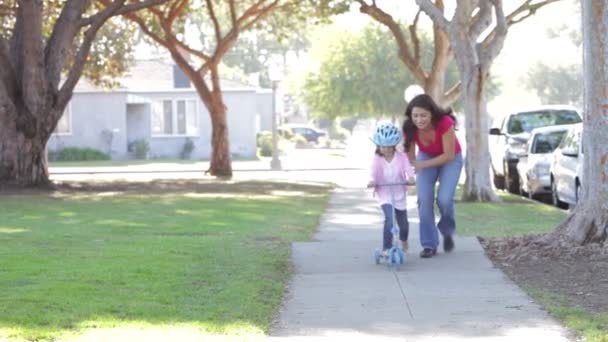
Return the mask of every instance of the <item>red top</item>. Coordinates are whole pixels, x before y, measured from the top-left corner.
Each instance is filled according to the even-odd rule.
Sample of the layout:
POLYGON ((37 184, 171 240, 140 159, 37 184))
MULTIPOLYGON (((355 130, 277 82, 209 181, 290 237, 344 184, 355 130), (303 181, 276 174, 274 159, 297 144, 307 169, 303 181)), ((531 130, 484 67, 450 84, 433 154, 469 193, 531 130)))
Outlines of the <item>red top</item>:
MULTIPOLYGON (((416 130, 415 135, 415 141, 418 146, 419 151, 423 152, 434 157, 439 155, 443 153, 443 149, 442 136, 448 131, 450 127, 454 127, 455 123, 453 119, 448 115, 444 115, 440 121, 435 129, 435 138, 432 144, 428 145, 424 145, 419 138, 418 130, 416 130)), ((461 153, 461 147, 458 140, 456 136, 454 136, 455 154, 461 153)))

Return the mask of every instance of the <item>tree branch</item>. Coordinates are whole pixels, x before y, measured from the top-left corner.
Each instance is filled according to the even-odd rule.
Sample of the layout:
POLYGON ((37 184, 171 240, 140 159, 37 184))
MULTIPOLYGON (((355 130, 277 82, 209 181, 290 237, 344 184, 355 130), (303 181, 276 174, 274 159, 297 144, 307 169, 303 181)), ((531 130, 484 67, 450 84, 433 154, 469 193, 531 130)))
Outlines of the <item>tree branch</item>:
POLYGON ((413 22, 408 28, 414 49, 414 60, 416 64, 420 64, 421 55, 420 42, 420 41, 417 34, 417 26, 420 16, 422 12, 421 10, 418 10, 413 22))
POLYGON ((480 62, 487 67, 487 65, 493 61, 499 54, 504 44, 508 30, 507 18, 505 17, 502 5, 502 0, 490 0, 494 5, 494 9, 496 20, 496 26, 493 31, 492 38, 490 41, 485 41, 477 44, 479 50, 480 62))
POLYGON ((535 14, 537 10, 545 6, 554 2, 561 1, 559 0, 549 0, 541 1, 537 3, 531 5, 532 0, 525 0, 519 7, 509 14, 506 18, 508 26, 518 23, 535 14), (527 11, 528 13, 519 18, 515 17, 527 11))
MULTIPOLYGON (((134 3, 131 3, 127 5, 123 5, 114 15, 122 15, 134 12, 146 8, 151 8, 157 5, 162 4, 171 0, 146 0, 134 3)), ((81 19, 79 24, 81 27, 91 25, 96 19, 100 14, 100 12, 90 17, 81 19)), ((109 2, 106 0, 96 0, 102 3, 107 6, 109 2)))
POLYGON ((87 3, 84 1, 78 1, 70 0, 66 2, 56 23, 45 50, 45 64, 47 68, 46 74, 50 84, 53 89, 57 89, 59 85, 61 74, 71 49, 72 44, 80 29, 78 22, 87 8, 87 3))
POLYGON ((360 5, 360 12, 366 14, 378 22, 386 26, 392 33, 396 41, 399 51, 398 55, 399 57, 412 73, 416 79, 422 83, 426 83, 427 74, 425 72, 412 54, 399 24, 388 14, 373 4, 369 6, 364 0, 356 0, 360 5))
POLYGON ((445 17, 442 11, 429 0, 416 0, 416 4, 429 16, 436 25, 440 27, 443 31, 448 32, 449 22, 445 17))
POLYGON ((479 37, 492 23, 492 7, 489 2, 481 1, 479 5, 480 9, 473 19, 473 22, 469 31, 469 35, 472 37, 479 37))
POLYGON ((221 29, 214 9, 213 4, 211 0, 205 0, 207 4, 209 15, 212 21, 214 29, 216 40, 217 41, 218 45, 221 40, 221 29))
MULTIPOLYGON (((72 95, 75 86, 80 78, 81 75, 92 45, 98 31, 109 18, 115 15, 118 10, 123 6, 125 0, 116 0, 95 15, 95 19, 91 24, 89 28, 85 33, 81 44, 75 56, 73 64, 68 73, 66 80, 59 91, 57 97, 55 108, 64 108, 67 104, 72 95)), ((61 111, 58 111, 60 116, 61 111)))

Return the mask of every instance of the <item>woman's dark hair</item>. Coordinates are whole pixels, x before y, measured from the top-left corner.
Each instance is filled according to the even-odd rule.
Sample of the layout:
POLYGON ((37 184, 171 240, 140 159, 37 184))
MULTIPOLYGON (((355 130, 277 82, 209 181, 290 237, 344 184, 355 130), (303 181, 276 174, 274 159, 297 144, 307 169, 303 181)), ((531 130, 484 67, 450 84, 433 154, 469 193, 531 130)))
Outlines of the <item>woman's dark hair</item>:
POLYGON ((426 94, 420 94, 413 98, 407 105, 405 113, 405 119, 403 123, 403 132, 405 136, 404 143, 404 147, 405 151, 408 151, 414 139, 415 133, 417 129, 412 119, 412 111, 415 106, 427 110, 431 113, 431 122, 434 128, 436 127, 439 121, 446 115, 450 116, 454 121, 456 126, 456 118, 453 114, 451 108, 444 109, 438 106, 430 96, 426 94))

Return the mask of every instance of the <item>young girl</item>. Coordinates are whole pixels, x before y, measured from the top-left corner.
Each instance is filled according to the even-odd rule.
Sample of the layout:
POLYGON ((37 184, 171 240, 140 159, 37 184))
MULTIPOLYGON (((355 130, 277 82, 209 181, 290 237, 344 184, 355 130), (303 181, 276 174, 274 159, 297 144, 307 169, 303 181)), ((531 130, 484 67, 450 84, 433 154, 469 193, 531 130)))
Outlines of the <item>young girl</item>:
POLYGON ((393 237, 390 231, 393 223, 393 208, 400 231, 399 230, 400 239, 404 252, 409 248, 408 241, 409 226, 407 216, 406 204, 407 186, 405 183, 413 184, 413 180, 414 172, 406 154, 396 149, 396 147, 401 141, 401 132, 398 127, 390 123, 379 125, 372 139, 377 146, 371 169, 371 179, 367 187, 374 187, 374 192, 377 196, 378 201, 384 214, 383 247, 383 254, 385 257, 392 245, 392 241, 393 237), (383 184, 394 184, 397 183, 403 183, 403 185, 389 185, 383 186, 383 184))

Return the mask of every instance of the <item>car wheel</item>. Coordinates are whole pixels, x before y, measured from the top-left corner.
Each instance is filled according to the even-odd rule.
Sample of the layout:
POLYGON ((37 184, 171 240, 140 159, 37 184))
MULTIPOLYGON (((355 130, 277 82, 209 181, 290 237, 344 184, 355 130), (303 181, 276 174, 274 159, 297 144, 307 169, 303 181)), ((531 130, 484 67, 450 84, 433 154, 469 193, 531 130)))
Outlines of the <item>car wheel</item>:
POLYGON ((511 193, 516 194, 519 192, 519 178, 517 174, 517 171, 509 167, 508 163, 505 162, 504 168, 505 170, 505 187, 507 191, 511 193))
POLYGON ((504 190, 505 188, 505 178, 506 177, 497 175, 493 168, 492 169, 493 177, 493 181, 494 185, 497 189, 504 190))
POLYGON ((567 209, 568 205, 560 200, 558 195, 557 190, 556 184, 552 177, 551 182, 552 195, 551 193, 552 199, 552 204, 557 207, 563 209, 567 209))
POLYGON ((524 186, 524 182, 520 180, 519 185, 519 194, 524 197, 528 197, 531 198, 530 193, 525 191, 524 186))

